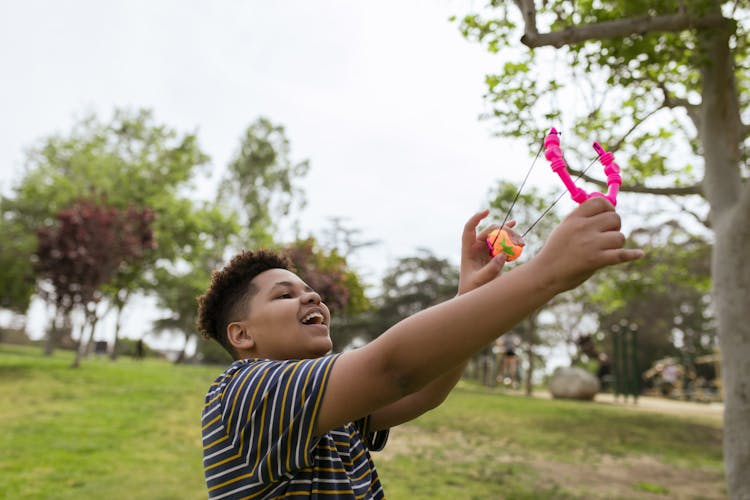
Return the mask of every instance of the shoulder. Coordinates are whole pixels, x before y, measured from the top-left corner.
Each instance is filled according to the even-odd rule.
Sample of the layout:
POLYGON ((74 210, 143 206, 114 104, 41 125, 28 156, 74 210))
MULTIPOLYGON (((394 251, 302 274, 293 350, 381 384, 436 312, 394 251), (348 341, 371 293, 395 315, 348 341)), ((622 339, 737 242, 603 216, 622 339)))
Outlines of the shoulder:
POLYGON ((324 388, 331 368, 339 355, 329 355, 320 358, 301 360, 244 359, 236 361, 215 379, 206 396, 206 402, 213 401, 220 403, 234 400, 242 394, 250 392, 258 396, 280 389, 292 392, 296 392, 314 387, 324 388))

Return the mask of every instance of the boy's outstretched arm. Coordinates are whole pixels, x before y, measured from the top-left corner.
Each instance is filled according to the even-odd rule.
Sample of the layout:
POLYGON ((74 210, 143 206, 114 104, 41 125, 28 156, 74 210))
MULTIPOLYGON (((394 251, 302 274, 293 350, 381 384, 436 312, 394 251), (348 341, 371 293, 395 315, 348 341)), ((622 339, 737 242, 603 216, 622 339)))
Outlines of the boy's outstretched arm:
MULTIPOLYGON (((492 280, 499 276, 506 261, 506 256, 501 254, 493 258, 489 255, 486 240, 489 233, 499 226, 491 225, 477 234, 476 229, 481 220, 489 214, 488 209, 473 215, 466 223, 463 228, 461 242, 461 259, 458 295, 466 293, 492 280)), ((466 359, 459 365, 433 380, 420 390, 371 413, 370 427, 373 431, 389 428, 411 420, 440 405, 461 378, 468 362, 466 359)), ((512 228, 516 223, 512 221, 505 225, 506 229, 512 228)), ((513 233, 520 243, 521 238, 513 233)))
POLYGON ((395 325, 367 346, 341 355, 332 368, 327 388, 319 409, 316 430, 317 434, 370 414, 410 394, 415 393, 448 370, 457 367, 485 345, 512 327, 528 314, 561 292, 578 286, 600 268, 641 258, 643 251, 623 249, 625 239, 620 230, 620 219, 609 202, 601 198, 594 198, 580 205, 553 231, 541 252, 529 262, 502 276, 472 291, 407 318, 395 325))

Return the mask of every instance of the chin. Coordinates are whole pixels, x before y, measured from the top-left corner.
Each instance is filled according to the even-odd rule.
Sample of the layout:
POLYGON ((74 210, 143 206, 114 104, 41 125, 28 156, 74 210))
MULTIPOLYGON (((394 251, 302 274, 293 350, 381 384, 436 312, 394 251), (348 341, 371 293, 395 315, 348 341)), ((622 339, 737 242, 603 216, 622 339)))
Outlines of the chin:
POLYGON ((329 340, 325 345, 321 345, 320 347, 316 346, 315 353, 313 357, 320 357, 324 356, 328 354, 332 351, 332 342, 329 340))

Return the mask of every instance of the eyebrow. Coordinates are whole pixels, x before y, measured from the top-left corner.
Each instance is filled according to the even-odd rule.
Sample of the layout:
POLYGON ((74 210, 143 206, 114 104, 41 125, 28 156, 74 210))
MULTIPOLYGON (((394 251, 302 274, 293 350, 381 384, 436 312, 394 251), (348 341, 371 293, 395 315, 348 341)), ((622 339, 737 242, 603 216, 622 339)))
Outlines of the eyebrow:
MULTIPOLYGON (((288 281, 281 281, 275 283, 272 288, 273 289, 280 286, 294 288, 295 284, 295 283, 288 281)), ((314 290, 308 285, 303 282, 301 283, 305 286, 303 288, 306 292, 310 292, 314 290)))

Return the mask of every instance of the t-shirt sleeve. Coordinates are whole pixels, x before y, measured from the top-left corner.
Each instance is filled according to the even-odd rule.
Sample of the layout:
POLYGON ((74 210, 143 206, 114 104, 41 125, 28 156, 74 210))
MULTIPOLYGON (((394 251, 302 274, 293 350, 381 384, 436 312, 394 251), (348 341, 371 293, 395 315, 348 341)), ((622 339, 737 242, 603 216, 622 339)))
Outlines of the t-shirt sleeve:
POLYGON ((228 433, 239 446, 241 452, 259 480, 271 482, 300 469, 308 467, 312 464, 312 450, 318 442, 313 433, 329 374, 337 356, 333 355, 315 359, 279 361, 259 360, 248 363, 233 377, 225 397, 224 420, 228 433))

